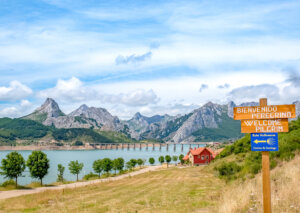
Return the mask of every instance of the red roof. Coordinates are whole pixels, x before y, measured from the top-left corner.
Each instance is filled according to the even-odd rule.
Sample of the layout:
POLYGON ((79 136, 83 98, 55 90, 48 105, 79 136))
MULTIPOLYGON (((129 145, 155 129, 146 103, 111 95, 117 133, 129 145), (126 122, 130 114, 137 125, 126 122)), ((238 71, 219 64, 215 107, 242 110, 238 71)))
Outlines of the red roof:
POLYGON ((214 157, 215 157, 217 153, 215 153, 212 149, 204 147, 200 147, 200 148, 189 149, 191 150, 187 153, 189 154, 190 153, 193 155, 197 155, 201 154, 206 148, 213 156, 214 157))
POLYGON ((187 155, 185 156, 184 156, 183 160, 185 161, 189 159, 189 156, 187 155))
POLYGON ((206 148, 209 152, 210 152, 214 159, 216 156, 217 155, 220 153, 217 151, 213 151, 212 149, 205 147, 201 147, 199 148, 190 149, 186 156, 182 159, 184 160, 188 160, 189 158, 189 156, 190 152, 193 156, 201 154, 206 148))

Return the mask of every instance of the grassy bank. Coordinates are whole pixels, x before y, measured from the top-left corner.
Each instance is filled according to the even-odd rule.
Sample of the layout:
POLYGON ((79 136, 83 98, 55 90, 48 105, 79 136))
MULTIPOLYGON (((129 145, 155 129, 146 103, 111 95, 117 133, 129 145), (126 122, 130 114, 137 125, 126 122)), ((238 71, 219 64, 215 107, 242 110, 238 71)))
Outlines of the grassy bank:
POLYGON ((220 189, 224 187, 224 183, 209 172, 205 172, 204 167, 198 167, 194 168, 172 168, 155 172, 151 172, 137 176, 113 182, 103 183, 74 190, 69 189, 62 191, 48 191, 40 194, 24 196, 10 199, 0 202, 0 209, 6 212, 20 211, 29 212, 182 212, 191 211, 204 208, 208 210, 212 209, 216 206, 220 196, 220 189))
MULTIPOLYGON (((174 167, 144 174, 129 178, 112 182, 102 183, 75 189, 66 189, 62 191, 49 191, 37 194, 23 196, 0 201, 0 209, 4 212, 195 212, 254 212, 262 212, 261 173, 257 174, 254 178, 243 181, 240 179, 227 183, 223 180, 216 177, 213 173, 214 164, 207 167, 194 167, 182 168, 174 167)), ((300 158, 298 154, 295 159, 289 162, 283 162, 271 171, 272 203, 273 212, 297 212, 300 208, 300 185, 299 181, 300 177, 300 158)))

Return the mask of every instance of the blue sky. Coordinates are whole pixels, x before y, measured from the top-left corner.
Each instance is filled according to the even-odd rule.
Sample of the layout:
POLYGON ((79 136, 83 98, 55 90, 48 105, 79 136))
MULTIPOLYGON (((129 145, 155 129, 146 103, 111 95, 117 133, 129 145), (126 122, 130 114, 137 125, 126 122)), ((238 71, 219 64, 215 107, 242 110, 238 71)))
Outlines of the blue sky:
POLYGON ((126 119, 138 111, 146 115, 186 113, 210 101, 222 104, 232 100, 238 103, 256 100, 261 97, 268 97, 272 104, 289 103, 300 99, 300 79, 299 75, 300 61, 300 1, 142 1, 95 1, 59 0, 29 1, 0 0, 0 116, 18 117, 29 113, 41 104, 46 97, 53 97, 67 114, 84 103, 90 106, 105 107, 113 114, 126 119))

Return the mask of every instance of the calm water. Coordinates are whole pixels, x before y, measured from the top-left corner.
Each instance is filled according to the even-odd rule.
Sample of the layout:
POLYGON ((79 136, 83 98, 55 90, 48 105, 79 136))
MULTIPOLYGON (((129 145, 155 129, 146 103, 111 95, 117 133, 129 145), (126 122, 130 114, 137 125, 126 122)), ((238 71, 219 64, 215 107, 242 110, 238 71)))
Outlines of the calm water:
MULTIPOLYGON (((181 150, 181 145, 176 145, 176 151, 173 150, 173 145, 169 145, 169 149, 167 152, 166 147, 162 147, 160 152, 159 147, 155 147, 155 150, 152 150, 152 147, 149 147, 147 152, 146 147, 139 151, 139 148, 126 150, 127 148, 115 150, 76 150, 68 151, 70 150, 50 151, 44 151, 47 155, 50 162, 50 167, 47 176, 43 179, 43 183, 48 184, 56 181, 57 175, 57 165, 61 164, 66 167, 64 175, 64 179, 73 181, 76 180, 76 176, 69 173, 68 167, 68 163, 73 160, 77 160, 80 162, 84 163, 84 167, 79 177, 82 178, 86 174, 93 172, 92 165, 95 160, 100 159, 107 157, 113 159, 120 157, 124 158, 125 162, 133 158, 139 158, 146 159, 146 165, 149 164, 147 160, 151 157, 155 157, 155 164, 158 164, 158 157, 162 155, 164 156, 167 155, 173 156, 174 155, 186 154, 189 149, 189 145, 184 145, 183 152, 181 150)), ((36 179, 31 179, 28 168, 27 167, 24 173, 23 172, 23 177, 19 177, 18 182, 22 185, 28 184, 34 181, 39 181, 36 179)), ((23 159, 27 160, 32 151, 17 151, 25 158, 23 159)), ((0 151, 0 160, 2 160, 10 151, 0 151)), ((0 183, 6 180, 0 175, 0 183)), ((192 147, 196 147, 198 145, 192 145, 192 147)))

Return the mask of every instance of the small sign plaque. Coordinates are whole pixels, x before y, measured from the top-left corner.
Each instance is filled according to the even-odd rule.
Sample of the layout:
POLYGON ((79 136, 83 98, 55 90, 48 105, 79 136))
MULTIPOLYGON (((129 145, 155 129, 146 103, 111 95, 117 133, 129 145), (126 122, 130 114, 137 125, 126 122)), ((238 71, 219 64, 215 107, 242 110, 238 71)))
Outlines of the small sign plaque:
POLYGON ((251 133, 251 151, 278 151, 278 133, 251 133))
POLYGON ((241 132, 244 133, 258 133, 277 132, 288 132, 288 119, 286 118, 282 119, 278 119, 258 120, 241 120, 241 132))

